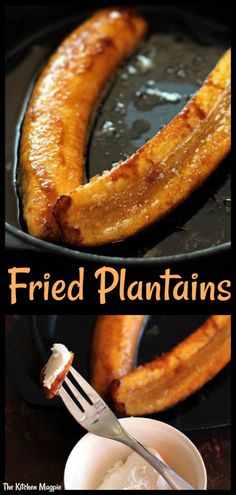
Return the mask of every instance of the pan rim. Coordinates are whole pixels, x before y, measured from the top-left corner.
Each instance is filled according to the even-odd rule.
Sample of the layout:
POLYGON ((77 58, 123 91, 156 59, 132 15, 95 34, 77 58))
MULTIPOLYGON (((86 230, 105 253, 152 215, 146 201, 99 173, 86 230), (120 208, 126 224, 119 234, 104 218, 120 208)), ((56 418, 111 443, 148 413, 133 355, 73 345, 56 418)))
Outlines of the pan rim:
POLYGON ((115 256, 102 255, 85 252, 74 250, 68 247, 42 240, 32 236, 26 233, 6 222, 5 225, 6 231, 18 237, 37 248, 45 248, 44 250, 76 259, 80 259, 83 261, 104 262, 105 263, 109 262, 116 265, 120 264, 133 266, 142 265, 162 265, 170 263, 178 263, 206 258, 209 255, 213 255, 225 252, 229 252, 231 247, 231 242, 229 241, 217 246, 213 246, 201 250, 190 252, 174 255, 145 258, 133 258, 127 257, 127 258, 115 256))

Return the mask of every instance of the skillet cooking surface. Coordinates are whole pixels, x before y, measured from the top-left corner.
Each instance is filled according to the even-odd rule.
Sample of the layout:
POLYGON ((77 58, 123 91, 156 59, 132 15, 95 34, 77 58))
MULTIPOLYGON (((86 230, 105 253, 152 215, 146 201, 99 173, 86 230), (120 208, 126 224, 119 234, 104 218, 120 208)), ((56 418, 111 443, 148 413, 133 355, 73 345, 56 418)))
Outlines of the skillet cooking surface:
MULTIPOLYGON (((159 10, 150 6, 149 10, 142 9, 150 25, 147 40, 139 46, 138 51, 118 71, 109 84, 98 107, 91 127, 88 141, 86 174, 88 178, 107 169, 133 152, 151 137, 180 111, 192 94, 198 90, 203 80, 216 63, 220 56, 230 44, 228 29, 192 14, 186 15, 171 8, 159 10)), ((230 241, 230 182, 229 159, 226 159, 200 190, 196 191, 185 203, 161 221, 134 238, 100 248, 85 250, 80 249, 80 253, 86 252, 110 257, 149 258, 198 252, 206 248, 224 245, 230 241)), ((68 21, 52 27, 28 40, 8 57, 6 84, 6 101, 7 107, 6 130, 6 220, 11 226, 21 229, 22 224, 18 217, 18 209, 16 195, 12 184, 13 152, 16 125, 20 126, 21 119, 20 114, 23 102, 23 111, 33 86, 34 81, 44 64, 63 38, 83 19, 79 18, 75 22, 68 21)), ((16 150, 20 133, 17 131, 16 150)))
MULTIPOLYGON (((21 395, 30 402, 37 405, 44 405, 48 407, 63 406, 58 397, 52 401, 45 399, 42 391, 39 386, 39 379, 40 371, 50 355, 50 348, 53 342, 62 342, 75 353, 74 367, 87 379, 89 379, 89 363, 92 334, 96 318, 93 314, 88 316, 78 315, 38 315, 33 317, 27 316, 21 317, 17 323, 13 335, 7 339, 7 361, 10 373, 14 375, 14 379, 18 385, 21 395)), ((229 365, 200 390, 178 405, 167 411, 149 416, 164 421, 183 430, 218 426, 230 424, 230 369, 229 365)), ((150 317, 140 341, 137 358, 137 364, 142 364, 149 361, 167 351, 196 329, 207 317, 202 315, 156 315, 150 317)))

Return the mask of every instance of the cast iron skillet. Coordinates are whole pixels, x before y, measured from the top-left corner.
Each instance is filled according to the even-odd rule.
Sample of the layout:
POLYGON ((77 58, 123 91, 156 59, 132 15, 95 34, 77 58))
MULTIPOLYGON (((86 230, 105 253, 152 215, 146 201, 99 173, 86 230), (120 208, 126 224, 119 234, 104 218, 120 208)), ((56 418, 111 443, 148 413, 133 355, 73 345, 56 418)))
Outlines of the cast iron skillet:
MULTIPOLYGON (((229 158, 227 158, 201 188, 197 191, 181 206, 165 218, 142 233, 126 241, 95 249, 73 249, 37 239, 27 234, 19 214, 17 189, 18 146, 23 115, 35 80, 48 57, 62 39, 78 24, 91 14, 87 14, 52 25, 30 38, 25 39, 22 44, 8 54, 7 63, 6 102, 7 106, 6 207, 6 230, 21 246, 62 255, 82 260, 125 265, 141 265, 173 263, 199 259, 227 252, 230 247, 230 185, 229 158), (12 154, 13 143, 15 147, 14 158, 12 154)), ((117 161, 134 151, 179 112, 189 98, 199 87, 202 81, 215 64, 219 57, 230 44, 228 27, 208 18, 184 11, 173 6, 163 7, 139 7, 151 25, 149 39, 137 50, 154 61, 154 67, 149 71, 143 73, 137 65, 137 53, 119 70, 110 83, 93 120, 89 136, 87 151, 87 178, 109 168, 117 161), (170 93, 177 92, 181 99, 175 104, 146 94, 146 89, 156 83, 159 89, 170 93), (103 133, 103 126, 106 121, 111 121, 115 130, 110 133, 103 133), (133 67, 137 72, 132 75, 133 67), (158 38, 153 41, 153 34, 158 38)))
MULTIPOLYGON (((63 407, 60 397, 50 401, 45 398, 39 383, 40 372, 50 356, 50 348, 54 342, 62 342, 75 353, 74 366, 85 378, 89 380, 90 356, 92 333, 96 319, 95 315, 35 315, 21 317, 16 324, 14 330, 7 338, 6 359, 9 372, 13 378, 21 395, 31 404, 49 407, 63 407)), ((229 365, 200 390, 179 404, 166 411, 149 416, 164 421, 183 430, 224 426, 230 424, 230 367, 229 365)), ((136 360, 137 365, 147 362, 167 351, 197 328, 207 317, 206 315, 153 315, 148 320, 138 346, 136 360)))

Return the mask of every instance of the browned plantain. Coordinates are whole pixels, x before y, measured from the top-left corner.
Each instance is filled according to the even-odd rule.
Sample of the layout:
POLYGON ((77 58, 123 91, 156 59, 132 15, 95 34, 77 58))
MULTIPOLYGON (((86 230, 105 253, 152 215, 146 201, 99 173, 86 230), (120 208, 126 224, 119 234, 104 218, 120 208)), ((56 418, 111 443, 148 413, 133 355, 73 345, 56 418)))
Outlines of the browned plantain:
POLYGON ((39 78, 37 82, 27 108, 24 120, 20 148, 20 191, 22 198, 24 219, 30 234, 43 239, 57 241, 61 239, 60 231, 53 215, 52 209, 59 195, 68 193, 82 183, 84 178, 84 154, 89 122, 98 99, 105 84, 120 62, 129 55, 145 32, 147 23, 136 13, 132 9, 118 8, 108 8, 98 12, 69 35, 50 59, 39 78))
POLYGON ((132 415, 140 415, 158 412, 173 406, 201 388, 205 383, 213 377, 229 362, 231 353, 230 340, 231 317, 227 315, 213 315, 202 326, 167 353, 151 362, 137 368, 118 380, 113 381, 110 388, 111 396, 116 410, 123 414, 132 415))
POLYGON ((94 331, 92 343, 91 356, 91 384, 101 396, 106 397, 109 386, 113 379, 119 378, 133 369, 135 360, 138 341, 142 332, 147 317, 143 315, 103 315, 98 317, 94 331))
POLYGON ((65 378, 69 371, 73 361, 74 357, 74 353, 71 353, 71 357, 65 367, 62 371, 56 378, 52 384, 50 388, 44 386, 43 382, 44 378, 45 370, 45 365, 41 372, 40 378, 40 382, 43 388, 44 393, 47 399, 51 399, 55 397, 57 394, 65 378))
POLYGON ((71 245, 95 246, 121 240, 135 234, 161 218, 185 200, 215 169, 230 150, 230 51, 227 51, 209 76, 200 90, 188 103, 180 114, 173 119, 169 124, 128 159, 110 171, 95 177, 87 184, 60 198, 55 207, 55 215, 60 226, 64 241, 71 245))

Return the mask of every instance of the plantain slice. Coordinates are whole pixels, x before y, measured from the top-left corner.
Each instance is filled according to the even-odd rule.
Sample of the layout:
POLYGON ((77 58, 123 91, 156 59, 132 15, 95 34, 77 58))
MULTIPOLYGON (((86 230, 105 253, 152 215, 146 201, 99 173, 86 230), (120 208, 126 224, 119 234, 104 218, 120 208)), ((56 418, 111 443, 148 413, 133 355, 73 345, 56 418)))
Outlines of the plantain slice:
POLYGON ((71 353, 71 357, 60 374, 57 375, 50 388, 49 388, 44 385, 44 381, 46 365, 43 368, 40 375, 40 382, 43 389, 45 395, 47 399, 51 399, 55 397, 60 389, 63 382, 69 371, 73 361, 74 357, 74 353, 71 353))
POLYGON ((91 384, 102 397, 107 397, 108 388, 112 381, 123 376, 133 369, 135 360, 138 342, 148 316, 140 315, 102 315, 97 318, 92 341, 91 356, 91 384))
POLYGON ((61 240, 61 234, 53 214, 53 208, 58 197, 69 192, 83 183, 85 174, 84 169, 84 155, 89 123, 99 97, 103 89, 113 72, 124 58, 130 54, 144 34, 147 26, 143 18, 131 9, 123 8, 108 8, 98 12, 69 35, 59 47, 49 60, 36 83, 25 114, 20 145, 19 189, 22 198, 23 216, 28 230, 31 235, 47 240, 56 241, 61 240))
POLYGON ((77 188, 69 194, 60 196, 54 209, 55 216, 60 226, 64 242, 71 245, 95 246, 121 240, 133 235, 160 219, 186 199, 215 169, 230 150, 230 50, 228 50, 220 60, 199 91, 176 117, 133 155, 110 171, 94 177, 88 184, 77 188))
POLYGON ((151 362, 139 367, 118 380, 113 381, 110 388, 110 393, 116 410, 123 414, 138 416, 161 411, 173 406, 198 390, 221 370, 230 360, 231 349, 230 345, 231 317, 227 315, 213 315, 200 327, 188 337, 167 353, 151 362))

